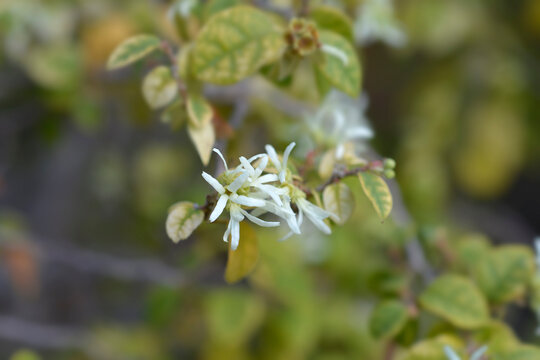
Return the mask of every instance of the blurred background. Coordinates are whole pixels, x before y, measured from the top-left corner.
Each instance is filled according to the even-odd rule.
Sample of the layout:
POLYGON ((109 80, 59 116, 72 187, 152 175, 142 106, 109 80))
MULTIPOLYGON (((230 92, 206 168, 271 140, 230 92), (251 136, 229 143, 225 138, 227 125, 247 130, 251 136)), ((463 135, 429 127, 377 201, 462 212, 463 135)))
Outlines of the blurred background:
MULTIPOLYGON (((367 114, 376 135, 371 145, 380 154, 397 159, 397 180, 403 196, 402 204, 412 220, 402 227, 389 220, 382 227, 363 195, 358 192, 354 218, 327 238, 317 233, 277 244, 274 233, 258 232, 261 261, 250 278, 230 287, 223 280, 227 249, 221 239, 222 225, 202 226, 190 239, 175 246, 166 236, 164 224, 169 206, 180 199, 203 203, 209 189, 199 176, 203 168, 185 131, 172 131, 144 102, 139 85, 148 66, 165 60, 158 54, 125 70, 107 73, 103 67, 110 52, 124 39, 137 33, 156 33, 173 41, 177 40, 166 15, 171 2, 151 0, 121 1, 1 0, 0 9, 0 357, 4 360, 22 348, 32 349, 44 359, 381 359, 382 345, 370 337, 366 322, 376 297, 399 286, 399 248, 411 233, 418 234, 426 249, 433 249, 433 267, 439 266, 438 248, 463 236, 484 236, 496 243, 531 243, 540 230, 540 1, 536 0, 395 0, 393 23, 404 37, 384 36, 357 43, 364 70, 363 88, 370 99, 367 114)), ((215 95, 211 100, 225 121, 242 110, 246 119, 242 128, 227 130, 229 157, 260 152, 264 143, 272 143, 279 149, 294 139, 289 130, 299 121, 277 111, 280 105, 256 95, 238 100, 232 86, 229 97, 215 95)), ((535 314, 521 307, 509 312, 509 322, 524 341, 534 342, 535 314)), ((295 97, 320 102, 299 79, 290 91, 295 97)), ((337 6, 356 10, 361 1, 327 1, 337 6)), ((287 6, 287 1, 270 1, 274 7, 287 6)), ((361 11, 353 20, 360 29, 361 11)))

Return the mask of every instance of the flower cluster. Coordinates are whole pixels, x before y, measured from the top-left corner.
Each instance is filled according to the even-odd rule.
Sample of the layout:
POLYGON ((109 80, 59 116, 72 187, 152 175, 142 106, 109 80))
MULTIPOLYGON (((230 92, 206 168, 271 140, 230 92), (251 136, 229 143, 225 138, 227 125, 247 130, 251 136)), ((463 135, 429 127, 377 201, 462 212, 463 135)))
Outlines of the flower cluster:
POLYGON ((240 157, 240 164, 233 169, 229 169, 226 160, 218 149, 214 149, 224 163, 225 171, 216 178, 205 172, 202 173, 203 178, 216 190, 219 196, 214 208, 209 217, 210 222, 215 221, 226 209, 229 213, 230 219, 222 240, 227 241, 231 237, 231 249, 234 250, 238 247, 240 234, 240 222, 246 218, 255 224, 265 227, 275 227, 280 225, 280 221, 267 221, 259 218, 266 213, 271 213, 287 223, 290 233, 282 239, 287 238, 294 234, 300 234, 300 227, 305 216, 320 230, 327 234, 331 233, 329 226, 323 221, 332 214, 307 201, 306 193, 296 186, 293 181, 293 173, 288 166, 288 158, 296 143, 291 143, 286 149, 282 157, 279 156, 271 145, 265 145, 266 153, 258 154, 250 158, 240 157), (298 212, 293 211, 293 204, 298 212))

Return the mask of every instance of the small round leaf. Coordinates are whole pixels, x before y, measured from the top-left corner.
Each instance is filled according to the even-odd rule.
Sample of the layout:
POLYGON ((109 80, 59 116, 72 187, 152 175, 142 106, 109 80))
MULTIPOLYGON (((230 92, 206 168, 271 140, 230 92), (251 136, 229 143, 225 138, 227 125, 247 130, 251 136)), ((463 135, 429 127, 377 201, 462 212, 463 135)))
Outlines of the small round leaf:
POLYGON ((152 35, 142 34, 144 35, 139 35, 129 38, 117 46, 109 58, 107 64, 107 69, 111 70, 123 67, 132 63, 144 57, 160 46, 160 39, 152 35))
POLYGON ((331 218, 336 224, 343 225, 349 218, 351 216, 354 209, 354 196, 351 190, 344 182, 328 185, 324 190, 323 195, 323 201, 325 209, 331 213, 331 218))
POLYGON ((168 235, 175 243, 188 238, 197 227, 201 224, 204 219, 204 212, 196 208, 194 203, 188 202, 179 202, 171 207, 166 223, 166 230, 168 235))
POLYGON ((488 308, 486 300, 483 295, 473 282, 466 278, 458 275, 443 275, 434 281, 421 295, 419 299, 421 305, 427 310, 443 318, 455 326, 466 329, 472 329, 480 327, 484 325, 488 322, 489 318, 488 308))
POLYGON ((142 89, 144 97, 149 106, 154 109, 163 107, 170 103, 178 94, 178 88, 175 80, 169 67, 163 66, 158 66, 148 73, 145 77, 142 84, 142 89))
POLYGON ((360 172, 358 176, 364 192, 372 204, 375 210, 380 217, 384 219, 389 215, 393 205, 392 196, 386 182, 379 176, 375 174, 367 172, 360 172))
POLYGON ((404 327, 408 319, 408 314, 406 306, 398 300, 386 300, 377 305, 373 311, 370 320, 370 325, 369 323, 371 334, 378 339, 390 339, 397 335, 404 327))

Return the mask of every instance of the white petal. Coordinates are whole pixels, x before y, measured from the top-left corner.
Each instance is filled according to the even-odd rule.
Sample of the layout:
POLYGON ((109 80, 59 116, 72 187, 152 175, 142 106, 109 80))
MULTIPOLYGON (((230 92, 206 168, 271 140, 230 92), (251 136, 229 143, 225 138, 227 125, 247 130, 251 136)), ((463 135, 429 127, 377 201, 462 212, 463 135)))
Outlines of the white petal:
POLYGON ((278 180, 278 176, 275 174, 266 174, 257 178, 256 183, 261 184, 267 183, 269 182, 273 182, 278 180))
POLYGON ((232 220, 231 219, 232 224, 231 233, 231 248, 233 251, 237 249, 239 243, 239 239, 240 233, 239 235, 240 229, 239 222, 232 220))
POLYGON ((256 155, 255 155, 248 159, 248 160, 250 163, 256 160, 265 156, 268 156, 265 154, 258 154, 256 155))
POLYGON ((323 44, 321 48, 322 51, 326 53, 336 57, 341 60, 345 67, 348 63, 348 58, 345 52, 333 46, 327 44, 323 44))
POLYGON ((259 177, 266 168, 266 167, 268 163, 268 156, 264 156, 258 165, 256 170, 255 172, 255 176, 258 177, 259 177))
POLYGON ((228 242, 228 239, 231 232, 232 219, 230 219, 226 230, 224 234, 223 239, 224 242, 228 242))
POLYGON ((247 170, 250 175, 253 176, 255 172, 255 170, 248 160, 244 157, 242 155, 239 159, 241 163, 245 170, 247 170))
POLYGON ((282 168, 279 174, 279 178, 282 183, 285 182, 285 177, 287 169, 287 165, 289 156, 292 150, 295 146, 295 142, 293 142, 289 144, 285 150, 283 157, 283 163, 282 168))
POLYGON ((265 148, 267 153, 270 158, 270 159, 278 171, 281 169, 281 165, 279 159, 275 150, 273 146, 269 145, 266 145, 265 148))
POLYGON ((228 168, 227 163, 223 155, 219 149, 215 148, 213 148, 213 151, 220 157, 223 162, 225 168, 228 172, 228 168))
POLYGON ((260 207, 265 205, 266 203, 265 201, 261 199, 257 199, 242 195, 236 195, 238 196, 231 197, 231 200, 238 204, 251 207, 260 207))
POLYGON ((245 217, 252 222, 260 226, 265 227, 275 227, 280 225, 280 223, 278 222, 271 222, 262 220, 250 214, 246 211, 242 209, 243 210, 240 210, 245 217))
POLYGON ((342 159, 344 155, 345 151, 345 146, 342 144, 340 144, 336 147, 335 152, 335 158, 338 160, 342 159))
POLYGON ((219 197, 219 198, 209 218, 209 222, 213 222, 220 216, 224 209, 226 205, 228 200, 228 196, 224 194, 219 197))
POLYGON ((310 216, 311 214, 306 212, 306 215, 310 220, 319 230, 328 235, 331 234, 331 230, 327 224, 319 218, 317 217, 310 216))
POLYGON ((202 177, 220 194, 222 194, 225 192, 225 188, 219 183, 219 181, 207 173, 203 171, 202 173, 202 177))
POLYGON ((475 351, 471 356, 470 360, 480 360, 481 358, 487 350, 488 348, 488 346, 483 346, 475 351))
POLYGON ((451 360, 461 360, 460 358, 450 346, 446 345, 445 347, 444 345, 444 352, 448 359, 451 360))
POLYGON ((249 176, 249 174, 247 173, 243 173, 237 177, 232 183, 227 186, 228 190, 234 193, 240 189, 245 182, 249 176))
POLYGON ((371 138, 374 136, 374 131, 366 126, 359 126, 348 130, 346 134, 346 137, 350 139, 357 138, 362 138, 366 139, 371 138))
POLYGON ((325 210, 324 210, 308 201, 305 199, 301 199, 298 201, 298 205, 303 208, 304 211, 308 212, 313 213, 313 215, 322 219, 324 219, 330 217, 331 213, 325 210))
POLYGON ((284 204, 283 203, 277 191, 273 190, 276 189, 276 188, 270 185, 260 185, 259 188, 268 195, 275 201, 278 206, 282 206, 284 204))

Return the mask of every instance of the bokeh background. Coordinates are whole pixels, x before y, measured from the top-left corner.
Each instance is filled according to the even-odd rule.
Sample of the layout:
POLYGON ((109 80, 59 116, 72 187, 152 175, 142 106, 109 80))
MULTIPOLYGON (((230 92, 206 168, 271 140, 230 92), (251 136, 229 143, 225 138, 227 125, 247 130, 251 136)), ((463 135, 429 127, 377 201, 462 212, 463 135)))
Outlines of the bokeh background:
MULTIPOLYGON (((123 71, 106 72, 103 67, 112 49, 125 38, 146 31, 176 41, 174 30, 167 20, 168 1, 1 0, 0 15, 0 358, 8 358, 20 348, 34 349, 43 359, 380 359, 382 347, 367 331, 367 320, 377 295, 399 285, 386 281, 401 259, 395 250, 414 232, 432 254, 435 268, 444 261, 444 246, 462 236, 484 236, 496 243, 531 243, 540 230, 540 2, 536 0, 395 0, 395 20, 407 39, 399 48, 379 40, 358 47, 364 70, 363 87, 369 98, 367 115, 377 136, 370 144, 378 153, 397 159, 397 180, 411 221, 402 227, 389 220, 382 226, 360 192, 353 220, 327 238, 316 233, 277 244, 274 233, 258 232, 262 260, 250 279, 232 286, 223 281, 227 249, 221 239, 222 225, 203 226, 188 240, 176 246, 167 238, 164 227, 168 206, 181 199, 202 203, 209 189, 200 177, 202 166, 185 131, 172 131, 143 101, 139 83, 148 66, 164 60, 158 55, 123 71)), ((299 121, 277 111, 280 105, 255 94, 238 102, 233 87, 229 97, 214 96, 213 101, 225 121, 242 110, 247 118, 242 128, 226 131, 229 156, 259 152, 268 141, 281 148, 293 139, 289 130, 299 121)), ((534 342, 535 315, 531 310, 517 307, 508 313, 508 320, 522 340, 534 342)), ((303 99, 320 101, 300 79, 290 92, 303 99)), ((339 6, 355 7, 355 1, 328 1, 339 6)), ((276 6, 288 5, 286 1, 274 1, 276 6)))

